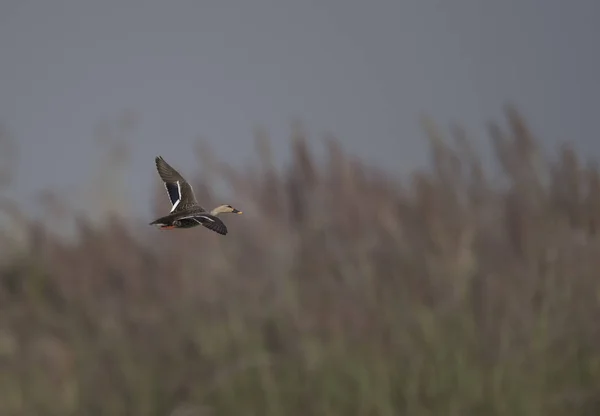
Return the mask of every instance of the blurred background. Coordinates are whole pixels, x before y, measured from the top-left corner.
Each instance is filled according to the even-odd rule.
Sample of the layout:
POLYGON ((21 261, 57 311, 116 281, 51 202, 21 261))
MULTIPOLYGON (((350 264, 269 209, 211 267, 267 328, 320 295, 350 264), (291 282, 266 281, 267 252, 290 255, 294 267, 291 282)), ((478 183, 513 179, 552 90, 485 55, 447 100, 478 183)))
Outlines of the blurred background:
POLYGON ((468 415, 596 415, 600 410, 598 236, 600 190, 598 125, 600 4, 591 0, 419 1, 155 1, 3 0, 0 5, 0 415, 468 415), (171 209, 152 160, 160 154, 191 182, 203 207, 231 204, 245 214, 224 217, 230 233, 224 237, 203 229, 161 232, 147 224, 171 209))

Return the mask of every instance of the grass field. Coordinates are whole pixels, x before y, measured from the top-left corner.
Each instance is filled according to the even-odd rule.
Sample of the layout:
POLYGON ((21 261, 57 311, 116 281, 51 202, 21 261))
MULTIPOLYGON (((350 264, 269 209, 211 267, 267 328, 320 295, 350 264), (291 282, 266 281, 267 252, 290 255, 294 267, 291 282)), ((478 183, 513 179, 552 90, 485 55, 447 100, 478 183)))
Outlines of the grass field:
MULTIPOLYGON (((117 218, 100 228, 78 219, 78 241, 66 243, 32 220, 21 223, 30 239, 17 251, 9 236, 2 240, 3 259, 0 270, 0 415, 145 416, 380 416, 551 416, 600 415, 600 241, 596 233, 600 220, 600 172, 568 147, 555 148, 546 158, 518 113, 509 109, 505 121, 490 127, 489 134, 501 173, 485 166, 461 132, 437 133, 429 124, 432 166, 400 179, 346 154, 337 141, 329 141, 326 157, 318 162, 300 135, 291 142, 293 162, 283 170, 274 170, 266 156, 250 170, 215 165, 212 174, 226 177, 244 214, 225 218, 231 233, 225 238, 205 230, 142 233, 117 218)), ((222 203, 202 174, 189 178, 205 207, 222 203)), ((156 214, 164 213, 167 203, 163 188, 156 186, 156 214)))

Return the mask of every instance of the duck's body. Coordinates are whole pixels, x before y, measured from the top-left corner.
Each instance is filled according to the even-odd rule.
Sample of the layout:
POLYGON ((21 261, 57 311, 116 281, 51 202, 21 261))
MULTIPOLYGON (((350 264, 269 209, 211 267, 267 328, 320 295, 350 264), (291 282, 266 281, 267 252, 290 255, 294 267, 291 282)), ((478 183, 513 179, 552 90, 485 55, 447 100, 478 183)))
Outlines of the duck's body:
POLYGON ((178 228, 183 229, 191 228, 201 225, 209 229, 222 235, 226 235, 228 231, 223 221, 216 216, 221 213, 232 213, 241 214, 242 212, 228 205, 222 205, 215 208, 209 213, 197 203, 192 187, 184 178, 160 156, 155 158, 155 161, 158 173, 164 183, 172 205, 171 212, 167 215, 157 219, 150 223, 150 225, 157 225, 162 229, 174 229, 178 228))
POLYGON ((157 219, 149 224, 154 225, 159 225, 161 229, 170 229, 179 228, 184 229, 191 228, 202 225, 222 235, 226 235, 228 231, 222 220, 215 215, 192 208, 184 210, 177 211, 157 219))

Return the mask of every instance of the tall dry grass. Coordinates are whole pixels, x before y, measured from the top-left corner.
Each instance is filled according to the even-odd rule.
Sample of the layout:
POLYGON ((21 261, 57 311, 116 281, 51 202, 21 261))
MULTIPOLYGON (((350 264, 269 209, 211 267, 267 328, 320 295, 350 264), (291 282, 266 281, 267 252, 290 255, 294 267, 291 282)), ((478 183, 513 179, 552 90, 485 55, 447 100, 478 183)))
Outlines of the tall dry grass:
MULTIPOLYGON (((499 415, 595 415, 600 413, 600 247, 597 231, 600 214, 600 178, 597 165, 582 163, 572 149, 563 146, 555 156, 545 157, 521 117, 509 108, 506 123, 489 126, 501 177, 484 165, 462 129, 456 128, 446 137, 430 122, 424 123, 431 143, 432 166, 402 181, 347 154, 336 140, 328 140, 326 160, 317 162, 300 130, 292 139, 293 163, 282 171, 274 169, 265 135, 258 137, 261 162, 242 170, 215 163, 192 180, 199 198, 207 206, 222 202, 210 186, 213 177, 223 176, 236 194, 231 203, 245 211, 245 216, 226 218, 231 233, 225 238, 202 229, 141 234, 119 218, 100 228, 78 219, 78 242, 68 243, 52 236, 42 225, 25 219, 29 244, 5 258, 0 273, 0 415, 180 415, 332 416, 337 415, 499 415)), ((156 215, 168 209, 163 189, 156 185, 156 215)))

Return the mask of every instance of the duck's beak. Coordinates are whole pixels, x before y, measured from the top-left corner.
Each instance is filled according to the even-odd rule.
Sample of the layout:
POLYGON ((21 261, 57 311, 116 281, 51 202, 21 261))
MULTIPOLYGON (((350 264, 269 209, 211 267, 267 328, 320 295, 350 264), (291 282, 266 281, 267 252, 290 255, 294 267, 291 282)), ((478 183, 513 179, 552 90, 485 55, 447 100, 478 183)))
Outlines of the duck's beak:
POLYGON ((232 212, 232 213, 241 214, 244 212, 238 210, 234 208, 232 212))

